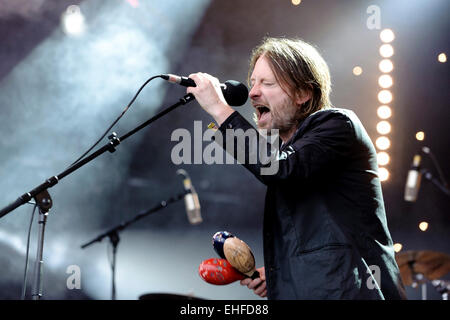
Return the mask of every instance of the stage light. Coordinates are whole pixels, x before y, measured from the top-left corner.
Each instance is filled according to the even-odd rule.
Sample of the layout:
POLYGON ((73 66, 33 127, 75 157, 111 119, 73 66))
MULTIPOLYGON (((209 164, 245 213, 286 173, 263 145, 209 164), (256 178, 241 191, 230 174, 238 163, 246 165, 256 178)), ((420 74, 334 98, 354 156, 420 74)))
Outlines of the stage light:
POLYGON ((139 1, 137 0, 127 0, 128 3, 134 8, 138 8, 139 6, 139 1))
POLYGON ((379 133, 384 135, 389 133, 391 130, 391 126, 389 122, 384 120, 378 123, 376 127, 378 132, 379 133))
POLYGON ((438 56, 438 61, 442 63, 445 63, 447 61, 447 57, 445 53, 440 53, 438 56))
POLYGON ((378 173, 380 180, 380 181, 384 182, 382 181, 387 181, 389 178, 389 172, 386 168, 382 167, 378 169, 378 173))
POLYGON ((388 73, 392 71, 394 68, 394 66, 391 60, 387 59, 384 59, 380 61, 379 66, 380 71, 384 73, 388 73))
POLYGON ((361 67, 357 66, 353 68, 353 74, 357 76, 361 75, 363 71, 361 67))
POLYGON ((426 231, 428 229, 429 225, 427 222, 423 221, 424 222, 420 222, 419 227, 420 230, 422 231, 426 231))
POLYGON ((377 110, 377 113, 379 117, 379 118, 383 119, 387 119, 391 117, 392 115, 392 111, 390 107, 385 105, 381 105, 377 110))
POLYGON ((389 154, 383 151, 377 154, 377 159, 378 165, 379 165, 383 166, 388 164, 390 160, 390 158, 389 154))
POLYGON ((385 29, 380 32, 380 37, 381 41, 385 43, 389 43, 393 41, 395 39, 395 35, 393 31, 390 29, 385 29))
POLYGON ((416 133, 416 139, 419 141, 423 141, 425 137, 425 133, 422 131, 420 131, 416 133))
POLYGON ((382 57, 387 58, 392 57, 394 54, 394 50, 392 46, 393 45, 388 44, 384 44, 380 46, 379 52, 382 57))
POLYGON ((376 145, 379 150, 387 150, 390 146, 391 142, 390 142, 389 138, 385 137, 386 136, 382 136, 378 138, 377 138, 375 142, 376 145))
POLYGON ((395 243, 393 246, 395 252, 397 253, 401 251, 403 246, 402 245, 401 243, 395 243))
POLYGON ((81 11, 80 7, 76 5, 70 5, 61 16, 61 22, 63 30, 66 34, 74 36, 78 36, 84 33, 86 27, 85 24, 85 20, 84 16, 81 11))
POLYGON ((291 0, 292 4, 297 6, 298 5, 301 3, 301 0, 291 0))
MULTIPOLYGON (((391 72, 394 68, 393 62, 389 58, 394 55, 394 49, 392 45, 387 43, 392 42, 396 37, 391 29, 385 29, 380 32, 380 38, 383 43, 379 48, 380 55, 384 58, 379 63, 379 70, 383 73, 378 79, 378 84, 383 89, 378 92, 378 100, 382 105, 377 110, 378 117, 382 119, 386 119, 390 118, 392 114, 392 110, 387 104, 391 103, 393 99, 393 95, 389 89, 393 84, 393 78, 389 75, 387 73, 391 72)), ((378 122, 376 126, 377 132, 383 136, 376 139, 375 144, 379 150, 387 150, 391 144, 390 139, 384 135, 390 133, 392 128, 390 122, 383 120, 378 122)), ((390 155, 386 152, 382 151, 377 153, 377 161, 379 166, 387 165, 390 161, 390 155)), ((383 167, 379 167, 378 173, 379 175, 380 181, 385 181, 389 179, 390 174, 387 168, 383 167)))
POLYGON ((393 98, 393 97, 390 91, 388 90, 381 90, 378 94, 378 99, 380 103, 386 104, 391 102, 393 98))
POLYGON ((385 88, 390 88, 393 84, 393 80, 391 76, 386 74, 379 76, 378 82, 380 86, 381 87, 387 89, 385 88))

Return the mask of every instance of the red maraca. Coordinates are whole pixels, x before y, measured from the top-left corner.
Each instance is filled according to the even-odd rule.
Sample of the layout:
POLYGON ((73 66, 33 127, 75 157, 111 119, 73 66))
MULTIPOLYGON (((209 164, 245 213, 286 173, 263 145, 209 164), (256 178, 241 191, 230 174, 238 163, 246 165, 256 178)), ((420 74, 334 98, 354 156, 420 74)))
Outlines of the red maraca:
POLYGON ((211 259, 204 260, 199 266, 199 274, 202 279, 207 282, 211 284, 218 285, 225 285, 246 278, 246 276, 242 274, 233 267, 227 260, 223 259, 209 258, 211 259))

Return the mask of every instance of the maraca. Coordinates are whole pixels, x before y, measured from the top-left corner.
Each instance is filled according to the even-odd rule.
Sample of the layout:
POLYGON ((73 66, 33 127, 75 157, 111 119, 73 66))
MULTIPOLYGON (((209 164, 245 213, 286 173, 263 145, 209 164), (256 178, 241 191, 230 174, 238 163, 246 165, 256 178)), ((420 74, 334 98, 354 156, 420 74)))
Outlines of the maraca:
POLYGON ((242 274, 232 267, 232 266, 227 260, 223 259, 209 258, 211 259, 204 260, 199 266, 199 274, 203 280, 211 284, 218 285, 224 285, 229 284, 236 281, 244 279, 246 276, 242 274))
POLYGON ((251 250, 247 244, 227 231, 218 231, 213 237, 213 245, 215 250, 221 257, 226 259, 230 264, 240 272, 254 279, 260 277, 259 272, 255 268, 255 261, 254 256, 251 250))

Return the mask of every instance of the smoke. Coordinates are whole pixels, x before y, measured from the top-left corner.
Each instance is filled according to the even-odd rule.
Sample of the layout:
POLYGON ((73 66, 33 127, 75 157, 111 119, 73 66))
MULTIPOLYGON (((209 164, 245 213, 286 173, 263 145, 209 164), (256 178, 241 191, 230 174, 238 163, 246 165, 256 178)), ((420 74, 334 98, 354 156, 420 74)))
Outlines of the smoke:
MULTIPOLYGON (((13 201, 19 196, 45 181, 49 177, 60 173, 98 139, 104 131, 121 112, 147 78, 157 74, 168 73, 188 42, 207 5, 207 0, 191 1, 187 7, 180 6, 178 1, 173 0, 152 4, 140 2, 138 8, 133 8, 126 1, 84 1, 80 6, 86 18, 87 29, 85 34, 78 37, 69 37, 58 28, 10 72, 0 84, 0 133, 3 137, 0 141, 0 203, 2 207, 13 201)), ((114 154, 106 153, 61 181, 49 191, 54 203, 48 218, 44 251, 47 261, 52 268, 61 268, 68 264, 83 264, 86 260, 95 265, 96 257, 90 257, 78 248, 82 241, 90 238, 103 228, 106 220, 109 227, 117 221, 114 199, 118 198, 118 186, 127 178, 129 161, 140 140, 139 133, 118 146, 114 154)), ((113 130, 120 136, 152 116, 159 109, 167 88, 164 82, 156 80, 144 89, 132 107, 113 130)), ((0 222, 0 242, 23 255, 26 233, 32 207, 25 205, 4 216, 0 222), (13 234, 24 241, 3 241, 13 234)), ((27 18, 38 15, 48 3, 44 1, 14 1, 1 2, 0 19, 15 13, 27 18)), ((12 270, 22 270, 23 261, 14 262, 12 270)), ((21 280, 21 272, 9 277, 21 280)), ((0 260, 4 262, 7 257, 0 255, 0 260)), ((100 143, 99 147, 107 143, 106 139, 100 143)))
POLYGON ((46 6, 52 1, 40 0, 35 0, 31 1, 27 0, 15 0, 13 1, 2 1, 0 4, 0 19, 10 15, 18 15, 27 18, 35 17, 35 16, 43 11, 44 2, 46 6))

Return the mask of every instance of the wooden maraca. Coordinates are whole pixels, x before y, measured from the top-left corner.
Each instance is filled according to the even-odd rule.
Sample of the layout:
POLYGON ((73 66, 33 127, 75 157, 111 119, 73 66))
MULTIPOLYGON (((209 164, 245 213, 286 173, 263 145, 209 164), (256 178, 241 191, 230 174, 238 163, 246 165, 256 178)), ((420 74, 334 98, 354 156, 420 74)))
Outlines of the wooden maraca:
POLYGON ((218 231, 213 235, 212 240, 213 247, 216 252, 222 259, 226 259, 223 248, 226 240, 230 238, 236 237, 234 235, 227 231, 218 231))
POLYGON ((218 231, 213 237, 213 246, 215 250, 221 257, 226 259, 232 266, 240 272, 253 279, 257 278, 261 275, 259 273, 255 268, 255 259, 253 254, 249 246, 243 241, 233 235, 229 232, 225 231, 218 231))

